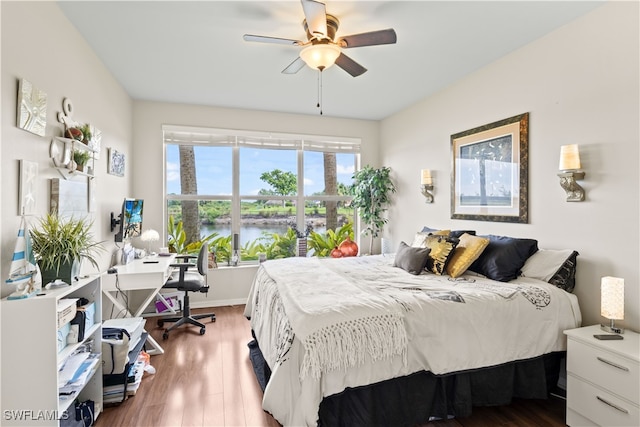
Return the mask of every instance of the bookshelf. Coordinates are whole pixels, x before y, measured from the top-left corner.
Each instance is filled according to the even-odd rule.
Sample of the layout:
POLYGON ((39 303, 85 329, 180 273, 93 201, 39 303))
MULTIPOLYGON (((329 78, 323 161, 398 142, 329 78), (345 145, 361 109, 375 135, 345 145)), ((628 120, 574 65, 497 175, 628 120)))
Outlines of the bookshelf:
POLYGON ((101 318, 102 312, 100 275, 94 275, 74 282, 72 285, 49 290, 43 290, 41 295, 19 300, 1 300, 2 357, 1 361, 2 371, 1 394, 2 418, 0 425, 59 426, 66 410, 70 407, 73 414, 73 403, 77 398, 81 401, 90 400, 95 401, 95 418, 102 411, 102 380, 101 341, 102 337, 101 318), (95 303, 93 324, 88 328, 82 341, 74 344, 68 344, 58 352, 58 301, 64 298, 84 298, 95 303), (59 370, 79 348, 91 343, 92 353, 98 354, 99 361, 91 371, 87 380, 77 391, 69 395, 60 395, 59 383, 60 375, 59 370))

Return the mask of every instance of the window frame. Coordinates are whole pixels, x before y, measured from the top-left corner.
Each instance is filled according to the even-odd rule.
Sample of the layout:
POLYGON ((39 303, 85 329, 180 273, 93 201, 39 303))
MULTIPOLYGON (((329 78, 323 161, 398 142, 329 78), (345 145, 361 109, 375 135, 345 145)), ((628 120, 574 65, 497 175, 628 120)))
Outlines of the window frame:
MULTIPOLYGON (((347 153, 354 155, 354 171, 360 170, 361 164, 361 138, 265 132, 255 131, 222 129, 216 128, 163 125, 163 187, 164 197, 163 210, 164 224, 168 222, 168 202, 185 200, 208 201, 229 201, 231 205, 231 234, 239 234, 241 227, 241 203, 247 200, 295 200, 297 206, 306 206, 306 201, 327 201, 346 202, 353 200, 351 196, 310 195, 305 197, 304 182, 304 151, 347 153), (226 146, 232 148, 231 166, 232 170, 232 195, 214 195, 200 194, 188 195, 167 193, 167 149, 168 145, 214 146, 226 146), (240 195, 240 150, 243 146, 255 148, 296 150, 297 160, 297 194, 293 196, 265 195, 240 195)), ((296 224, 299 230, 305 230, 305 209, 296 209, 296 224)), ((354 233, 359 244, 359 217, 354 212, 354 233)))

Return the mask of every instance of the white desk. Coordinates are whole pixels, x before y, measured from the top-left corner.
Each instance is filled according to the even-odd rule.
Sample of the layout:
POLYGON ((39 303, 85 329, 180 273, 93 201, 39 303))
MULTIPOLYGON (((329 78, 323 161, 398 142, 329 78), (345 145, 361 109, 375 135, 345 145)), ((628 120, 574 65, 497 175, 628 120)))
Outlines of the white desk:
MULTIPOLYGON (((154 301, 156 296, 171 274, 172 270, 170 266, 175 260, 175 253, 170 256, 151 256, 135 260, 129 264, 116 266, 117 273, 102 273, 102 293, 120 311, 124 312, 133 317, 140 317, 147 306, 154 301), (132 291, 146 291, 145 298, 138 307, 125 306, 116 296, 119 291, 123 292, 132 291)), ((153 348, 147 353, 152 354, 161 354, 165 352, 162 348, 149 334, 147 341, 153 348)))

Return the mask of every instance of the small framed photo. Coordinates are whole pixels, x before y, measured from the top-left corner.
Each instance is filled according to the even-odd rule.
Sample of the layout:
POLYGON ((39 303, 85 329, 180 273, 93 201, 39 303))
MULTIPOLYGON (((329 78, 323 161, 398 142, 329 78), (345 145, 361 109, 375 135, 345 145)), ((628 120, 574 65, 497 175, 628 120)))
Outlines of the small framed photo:
POLYGON ((113 148, 109 148, 108 159, 108 173, 114 175, 122 177, 124 176, 125 168, 125 155, 113 148))

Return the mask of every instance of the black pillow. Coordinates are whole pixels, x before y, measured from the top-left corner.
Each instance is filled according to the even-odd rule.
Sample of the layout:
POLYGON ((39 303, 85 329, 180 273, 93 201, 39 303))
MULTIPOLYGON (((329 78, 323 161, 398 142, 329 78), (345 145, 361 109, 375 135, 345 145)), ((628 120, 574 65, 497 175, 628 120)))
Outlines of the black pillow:
POLYGON ((537 241, 533 239, 528 239, 514 238, 505 236, 488 235, 482 236, 490 239, 489 245, 485 249, 480 256, 468 269, 494 280, 505 282, 515 279, 519 275, 526 260, 538 250, 537 241))
POLYGON ((568 257, 560 268, 553 276, 548 282, 568 292, 572 292, 575 286, 575 278, 577 263, 577 256, 580 254, 576 251, 573 251, 571 255, 568 257))
POLYGON ((395 257, 393 265, 394 267, 398 267, 412 274, 417 275, 423 271, 427 263, 428 256, 430 252, 430 248, 422 248, 412 247, 403 242, 401 242, 395 257))

